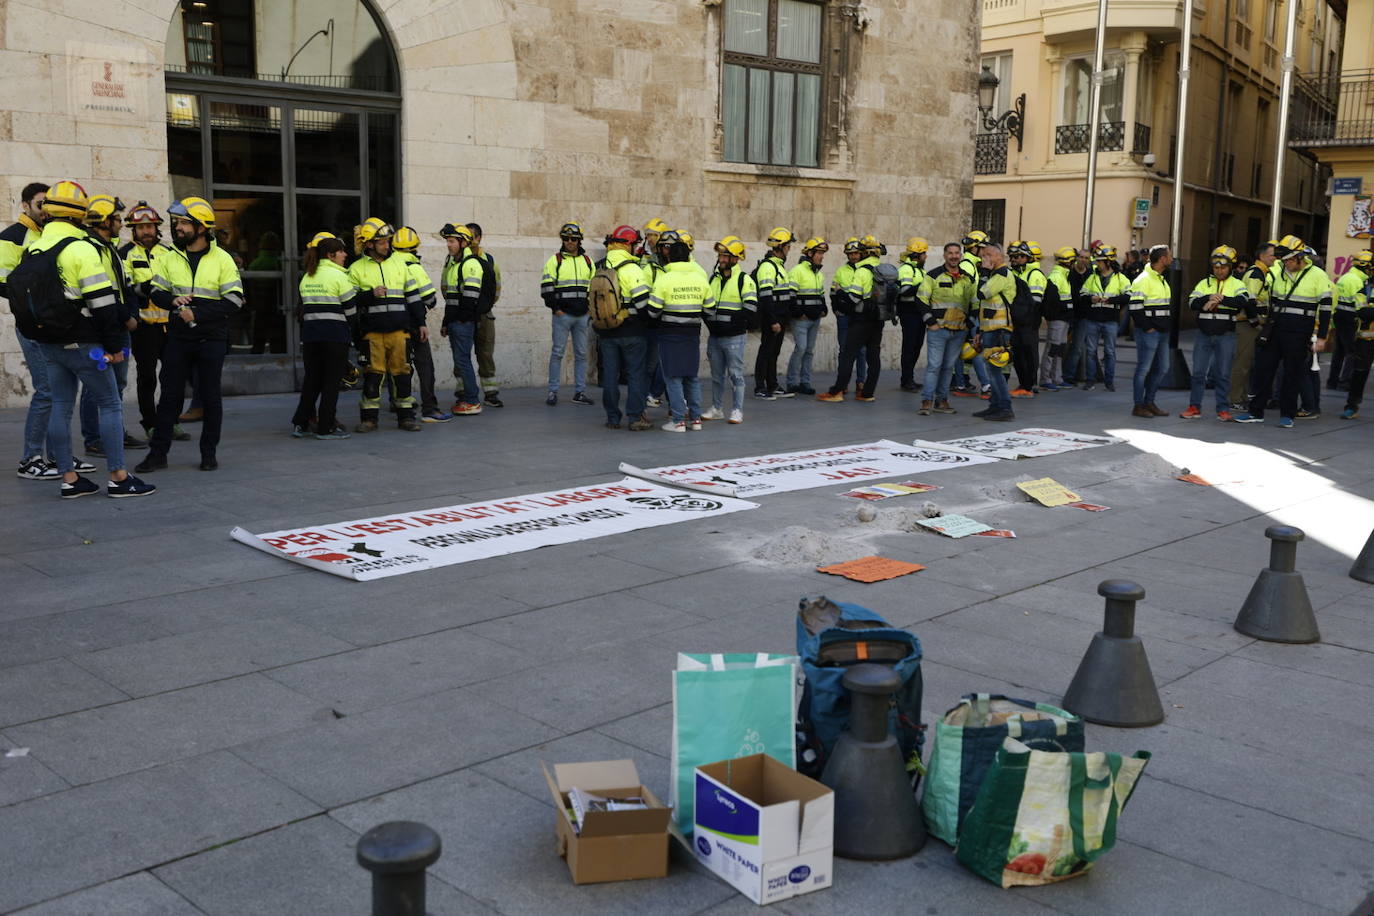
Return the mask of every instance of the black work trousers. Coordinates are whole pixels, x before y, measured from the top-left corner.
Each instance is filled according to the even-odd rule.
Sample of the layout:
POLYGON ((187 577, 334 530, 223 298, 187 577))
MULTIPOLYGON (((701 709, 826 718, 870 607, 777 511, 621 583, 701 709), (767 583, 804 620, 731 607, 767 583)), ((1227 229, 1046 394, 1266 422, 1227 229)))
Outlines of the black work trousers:
POLYGON ((1351 365, 1350 384, 1346 404, 1347 409, 1356 409, 1360 406, 1374 357, 1374 339, 1356 339, 1353 344, 1350 357, 1351 365))
POLYGON ((898 318, 901 330, 900 382, 904 387, 915 383, 914 370, 925 341, 926 326, 919 312, 912 309, 904 311, 899 311, 898 318))
POLYGON ((1272 390, 1276 374, 1283 368, 1279 394, 1280 414, 1281 418, 1293 418, 1297 414, 1299 390, 1303 379, 1311 371, 1310 333, 1298 330, 1285 330, 1276 328, 1271 331, 1268 343, 1257 348, 1252 378, 1252 390, 1258 392, 1251 398, 1249 414, 1263 418, 1269 394, 1272 390))
POLYGON ((850 315, 845 345, 840 355, 836 381, 830 390, 831 394, 842 393, 847 389, 856 359, 861 349, 865 351, 868 370, 864 383, 857 388, 857 393, 864 397, 873 397, 881 371, 881 345, 884 322, 874 317, 850 315))
POLYGON ((167 323, 140 323, 131 333, 131 352, 136 368, 136 388, 141 427, 147 431, 156 425, 158 372, 167 338, 167 323))
POLYGON ((1013 330, 1011 337, 1011 355, 1018 382, 1018 387, 1029 391, 1035 389, 1039 364, 1039 344, 1038 321, 1035 326, 1018 325, 1013 330))
POLYGON ((204 413, 200 439, 201 457, 214 457, 220 440, 223 414, 221 379, 223 365, 228 349, 228 340, 196 339, 169 334, 163 353, 160 377, 161 395, 158 405, 155 428, 150 445, 150 454, 165 458, 170 449, 173 429, 182 410, 187 381, 192 382, 204 413))
POLYGON ((771 324, 764 324, 761 329, 761 338, 754 370, 754 383, 756 391, 766 391, 770 393, 779 389, 777 374, 777 364, 781 348, 788 334, 787 324, 780 324, 780 330, 776 332, 772 331, 771 324))
POLYGON ((1334 388, 1351 378, 1355 367, 1352 357, 1352 350, 1355 345, 1357 321, 1354 312, 1337 310, 1333 317, 1335 343, 1327 385, 1334 388))
POLYGON ((299 401, 292 419, 292 425, 309 429, 313 416, 317 423, 314 431, 323 434, 331 432, 337 424, 336 413, 337 401, 343 375, 347 369, 350 344, 346 342, 307 342, 302 345, 304 375, 299 401))

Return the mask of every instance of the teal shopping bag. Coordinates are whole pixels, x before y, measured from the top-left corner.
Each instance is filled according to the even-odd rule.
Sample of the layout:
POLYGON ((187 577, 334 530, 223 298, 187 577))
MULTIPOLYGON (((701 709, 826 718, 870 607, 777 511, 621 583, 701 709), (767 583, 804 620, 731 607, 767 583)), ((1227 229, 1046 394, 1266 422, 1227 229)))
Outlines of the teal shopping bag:
POLYGON ((673 678, 673 724, 671 801, 678 826, 684 834, 691 834, 694 824, 694 769, 701 765, 764 752, 790 767, 795 767, 795 719, 802 684, 797 656, 764 654, 681 654, 673 678))

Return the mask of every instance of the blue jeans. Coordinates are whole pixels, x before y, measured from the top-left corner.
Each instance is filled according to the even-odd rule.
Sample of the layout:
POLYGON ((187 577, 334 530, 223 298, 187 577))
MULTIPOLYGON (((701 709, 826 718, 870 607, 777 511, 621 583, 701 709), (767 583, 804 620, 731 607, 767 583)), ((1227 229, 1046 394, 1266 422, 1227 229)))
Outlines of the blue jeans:
POLYGON ((677 422, 682 422, 688 417, 699 418, 701 414, 700 405, 700 388, 699 379, 695 376, 665 376, 666 384, 666 391, 672 419, 677 422))
MULTIPOLYGON (((79 401, 80 426, 84 445, 88 447, 99 442, 101 434, 96 399, 89 390, 83 389, 79 401)), ((126 386, 130 362, 128 358, 117 364, 111 364, 110 368, 115 374, 119 393, 122 399, 126 386)), ((129 332, 123 333, 124 347, 128 348, 131 342, 129 332)))
POLYGON ((1106 384, 1114 384, 1114 376, 1116 365, 1116 344, 1117 322, 1086 320, 1083 324, 1085 352, 1084 368, 1082 381, 1086 384, 1094 384, 1097 378, 1099 365, 1098 352, 1098 344, 1100 340, 1103 351, 1102 378, 1106 384))
POLYGON ((70 423, 79 384, 92 393, 98 409, 101 443, 104 449, 108 468, 111 473, 125 469, 124 448, 123 407, 114 373, 108 369, 102 372, 88 354, 93 343, 82 343, 73 348, 44 343, 39 345, 45 358, 52 399, 48 438, 53 444, 57 466, 64 474, 73 471, 74 463, 70 442, 70 423))
POLYGON ((601 362, 602 402, 608 422, 617 423, 621 422, 619 377, 623 369, 627 382, 626 412, 631 421, 639 419, 644 412, 647 386, 646 360, 648 349, 647 338, 641 335, 604 337, 599 337, 599 350, 601 362))
POLYGON ((480 403, 481 396, 474 367, 473 351, 477 326, 476 321, 453 321, 447 327, 453 360, 455 377, 461 379, 463 386, 462 402, 475 404, 480 403))
MULTIPOLYGON (((862 387, 867 378, 867 355, 866 350, 860 348, 857 352, 854 371, 857 387, 862 387)), ((837 362, 838 355, 843 353, 847 337, 849 319, 848 315, 836 314, 837 340, 837 362)))
MULTIPOLYGON (((1011 401, 1006 379, 1001 369, 988 365, 981 354, 973 359, 974 367, 980 378, 987 377, 990 388, 989 410, 994 411, 1011 410, 1011 401)), ((997 347, 1009 347, 1010 332, 1003 330, 982 332, 981 341, 984 351, 997 347)))
MULTIPOLYGON (((739 334, 730 336, 709 336, 707 350, 712 376, 712 406, 718 410, 722 409, 726 377, 728 377, 732 394, 731 403, 733 408, 742 411, 745 393, 744 368, 745 346, 748 334, 739 334)), ((809 358, 808 356, 805 376, 809 384, 809 358)), ((789 367, 789 387, 795 383, 789 367)), ((811 338, 814 344, 814 321, 811 338)), ((799 350, 794 350, 793 359, 799 350)))
POLYGON ((666 396, 666 381, 660 364, 657 331, 655 327, 646 328, 645 338, 647 343, 646 368, 646 376, 648 380, 648 395, 660 399, 666 396))
POLYGON ((1069 319, 1068 323, 1072 339, 1069 343, 1068 351, 1064 359, 1063 368, 1063 380, 1070 383, 1082 381, 1082 376, 1086 374, 1086 321, 1082 319, 1069 319))
POLYGON ((924 397, 936 401, 947 401, 951 382, 954 372, 960 361, 960 355, 966 336, 965 329, 928 328, 926 335, 927 365, 924 378, 924 397))
POLYGON ((1214 387, 1217 413, 1228 409, 1229 393, 1229 379, 1236 346, 1236 336, 1234 332, 1212 335, 1198 331, 1195 336, 1193 350, 1193 371, 1191 379, 1190 406, 1201 408, 1206 383, 1210 380, 1214 387))
POLYGON ((574 316, 565 314, 552 316, 552 346, 549 363, 548 391, 556 394, 559 390, 562 363, 570 333, 573 341, 575 393, 585 392, 586 382, 586 370, 588 353, 589 319, 588 315, 574 316))
MULTIPOLYGON (((791 331, 793 342, 793 349, 788 362, 786 384, 789 389, 799 386, 810 386, 815 344, 818 335, 819 319, 796 318, 791 321, 791 331)), ((715 371, 713 362, 713 379, 715 371)), ((741 342, 744 335, 740 335, 741 342)), ((736 406, 740 406, 737 400, 736 406)))
POLYGON ((1162 380, 1169 370, 1170 364, 1170 352, 1168 344, 1168 332, 1146 330, 1136 327, 1135 339, 1137 354, 1137 365, 1133 380, 1133 393, 1135 406, 1141 406, 1153 403, 1162 380))
POLYGON ((16 333, 29 373, 33 391, 26 417, 24 436, 24 453, 21 460, 46 454, 55 456, 56 450, 50 438, 49 430, 52 407, 52 397, 49 381, 46 356, 40 344, 16 333))

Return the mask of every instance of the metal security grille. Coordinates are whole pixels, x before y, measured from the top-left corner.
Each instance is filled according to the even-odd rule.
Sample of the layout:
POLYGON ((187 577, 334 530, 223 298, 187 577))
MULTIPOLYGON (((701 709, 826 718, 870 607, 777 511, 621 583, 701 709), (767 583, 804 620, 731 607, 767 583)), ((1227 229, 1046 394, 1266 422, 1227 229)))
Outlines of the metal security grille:
POLYGON ((999 131, 991 133, 982 133, 975 135, 975 173, 980 175, 1005 174, 1007 170, 1009 137, 1007 133, 999 131))
POLYGON ((986 232, 992 241, 1000 241, 1004 239, 1005 227, 1005 199, 989 199, 979 200, 975 199, 972 203, 971 228, 986 232))

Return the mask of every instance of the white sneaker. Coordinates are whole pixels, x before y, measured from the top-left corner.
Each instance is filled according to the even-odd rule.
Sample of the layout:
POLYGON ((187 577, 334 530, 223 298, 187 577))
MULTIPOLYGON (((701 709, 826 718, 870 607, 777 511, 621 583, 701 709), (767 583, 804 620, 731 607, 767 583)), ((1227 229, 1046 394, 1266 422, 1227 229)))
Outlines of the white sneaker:
POLYGON ((22 479, 35 480, 53 480, 63 477, 56 465, 49 462, 41 455, 35 455, 21 462, 18 467, 16 475, 22 479))
POLYGON ((646 396, 645 403, 647 407, 658 407, 662 405, 661 399, 650 395, 651 396, 646 396))
POLYGON ((728 421, 731 424, 741 424, 743 421, 743 415, 741 409, 736 408, 731 410, 728 421))
POLYGON ((687 429, 687 423, 676 421, 670 419, 660 427, 665 431, 686 433, 687 429))
POLYGON ((687 422, 688 428, 692 431, 700 431, 702 428, 702 422, 701 418, 692 418, 687 422))
POLYGON ((723 419, 724 415, 720 409, 712 406, 701 414, 700 419, 706 421, 723 419))

